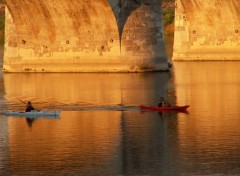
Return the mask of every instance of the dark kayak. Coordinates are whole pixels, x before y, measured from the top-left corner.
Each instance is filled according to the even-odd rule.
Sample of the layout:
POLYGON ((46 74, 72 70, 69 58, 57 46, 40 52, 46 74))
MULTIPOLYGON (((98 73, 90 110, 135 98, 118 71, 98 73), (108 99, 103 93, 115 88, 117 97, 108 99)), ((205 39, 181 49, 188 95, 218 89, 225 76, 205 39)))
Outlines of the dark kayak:
POLYGON ((164 107, 151 106, 141 105, 139 106, 141 110, 145 110, 158 111, 186 111, 189 106, 189 105, 184 106, 180 106, 164 107))

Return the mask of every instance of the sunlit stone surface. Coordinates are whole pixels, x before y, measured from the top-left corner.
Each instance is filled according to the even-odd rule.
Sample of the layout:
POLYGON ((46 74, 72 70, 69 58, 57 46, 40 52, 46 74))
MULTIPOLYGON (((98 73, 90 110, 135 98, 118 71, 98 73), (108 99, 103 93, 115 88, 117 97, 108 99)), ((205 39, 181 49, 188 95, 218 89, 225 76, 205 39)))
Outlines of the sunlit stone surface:
POLYGON ((143 1, 135 1, 131 0, 121 1, 106 0, 90 1, 75 0, 70 2, 66 0, 43 0, 39 1, 33 0, 6 0, 6 23, 4 63, 3 71, 8 72, 133 72, 163 70, 168 70, 168 67, 163 34, 163 25, 161 4, 161 0, 143 1))
POLYGON ((173 60, 240 60, 240 20, 239 13, 240 5, 239 0, 209 0, 205 1, 199 0, 176 0, 175 21, 175 32, 174 47, 173 60))

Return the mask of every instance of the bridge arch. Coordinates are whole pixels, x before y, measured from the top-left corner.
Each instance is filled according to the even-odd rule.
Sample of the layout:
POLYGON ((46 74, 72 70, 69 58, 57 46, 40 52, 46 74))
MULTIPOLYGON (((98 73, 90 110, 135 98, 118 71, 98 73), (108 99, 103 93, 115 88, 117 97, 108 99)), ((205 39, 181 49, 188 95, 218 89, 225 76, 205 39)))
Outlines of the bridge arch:
MULTIPOLYGON (((133 13, 130 14, 127 6, 120 8, 118 2, 111 0, 87 1, 77 0, 70 3, 66 0, 44 0, 40 1, 36 0, 5 0, 7 6, 6 15, 6 24, 4 62, 3 71, 8 72, 103 72, 127 72, 144 71, 167 70, 167 60, 164 45, 164 38, 154 43, 148 42, 152 47, 148 51, 144 50, 141 54, 136 55, 132 52, 124 52, 129 45, 129 42, 121 42, 122 36, 129 36, 129 34, 124 34, 123 28, 133 13), (162 53, 153 51, 150 56, 148 52, 158 45, 163 45, 162 53), (121 10, 121 15, 117 13, 121 10), (146 65, 143 70, 143 64, 146 65)), ((163 28, 161 19, 155 19, 152 24, 151 38, 147 36, 140 37, 142 41, 152 40, 152 35, 158 35, 159 31, 163 28)), ((130 5, 132 11, 147 5, 143 2, 134 5, 135 1, 129 0, 125 0, 127 5, 130 5)), ((161 0, 156 0, 149 4, 146 4, 151 7, 149 11, 142 11, 141 14, 149 14, 154 12, 153 8, 156 4, 161 5, 161 0)), ((136 33, 133 35, 140 35, 135 24, 131 24, 127 27, 136 33)), ((158 13, 161 13, 161 6, 159 6, 160 10, 154 10, 158 13)), ((143 48, 142 42, 138 47, 143 48)), ((127 33, 129 30, 124 29, 127 33)))

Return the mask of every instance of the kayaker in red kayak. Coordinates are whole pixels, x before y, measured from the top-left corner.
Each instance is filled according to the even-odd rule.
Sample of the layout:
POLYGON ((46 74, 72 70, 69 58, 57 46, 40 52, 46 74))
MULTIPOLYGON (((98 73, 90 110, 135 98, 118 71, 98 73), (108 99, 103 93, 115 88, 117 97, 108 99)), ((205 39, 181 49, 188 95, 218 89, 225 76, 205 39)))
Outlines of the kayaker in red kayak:
POLYGON ((158 104, 158 107, 171 107, 171 104, 168 102, 162 97, 161 96, 158 104))

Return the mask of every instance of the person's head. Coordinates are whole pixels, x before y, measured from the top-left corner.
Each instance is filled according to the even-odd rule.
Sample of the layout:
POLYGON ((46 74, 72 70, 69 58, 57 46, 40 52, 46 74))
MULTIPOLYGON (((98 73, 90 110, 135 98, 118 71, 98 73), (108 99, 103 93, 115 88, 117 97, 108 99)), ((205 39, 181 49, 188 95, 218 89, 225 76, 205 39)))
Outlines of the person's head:
POLYGON ((162 97, 160 97, 159 101, 164 101, 164 98, 162 97))
POLYGON ((27 104, 28 106, 33 104, 31 102, 30 100, 27 104))

